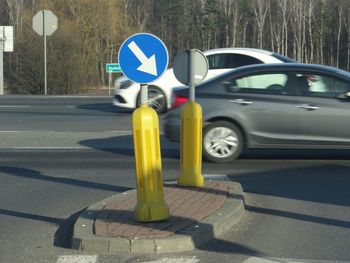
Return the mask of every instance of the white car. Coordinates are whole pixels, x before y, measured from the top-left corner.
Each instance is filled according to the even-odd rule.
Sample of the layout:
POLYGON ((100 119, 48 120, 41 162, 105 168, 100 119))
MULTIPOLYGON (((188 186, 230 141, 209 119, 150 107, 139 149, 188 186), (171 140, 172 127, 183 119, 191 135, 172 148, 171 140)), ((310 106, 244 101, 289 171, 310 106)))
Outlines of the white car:
MULTIPOLYGON (((234 68, 253 64, 274 63, 281 63, 296 62, 293 60, 276 53, 264 50, 248 48, 222 48, 220 49, 214 49, 203 52, 208 59, 209 67, 208 73, 205 80, 207 80, 234 68)), ((154 108, 158 112, 164 112, 171 108, 171 102, 172 92, 175 87, 184 86, 175 78, 172 67, 170 68, 157 80, 149 84, 148 91, 149 105, 154 108)), ((115 95, 113 99, 113 103, 115 106, 133 109, 139 105, 140 84, 134 83, 123 76, 115 80, 115 95)))

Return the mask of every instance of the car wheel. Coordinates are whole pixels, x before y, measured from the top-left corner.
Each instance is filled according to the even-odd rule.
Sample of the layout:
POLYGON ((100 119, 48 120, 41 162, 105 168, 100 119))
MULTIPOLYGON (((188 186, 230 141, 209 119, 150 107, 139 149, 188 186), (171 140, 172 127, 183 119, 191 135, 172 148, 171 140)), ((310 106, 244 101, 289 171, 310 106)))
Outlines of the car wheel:
POLYGON ((229 162, 239 157, 243 150, 244 146, 243 136, 241 130, 237 126, 232 123, 224 121, 218 121, 212 123, 204 128, 203 133, 203 153, 204 157, 210 161, 215 162, 229 162))
MULTIPOLYGON (((154 109, 157 113, 161 113, 165 112, 167 108, 167 104, 165 95, 158 87, 150 86, 148 88, 148 105, 154 109)), ((139 93, 137 100, 137 104, 139 107, 141 99, 139 93)))

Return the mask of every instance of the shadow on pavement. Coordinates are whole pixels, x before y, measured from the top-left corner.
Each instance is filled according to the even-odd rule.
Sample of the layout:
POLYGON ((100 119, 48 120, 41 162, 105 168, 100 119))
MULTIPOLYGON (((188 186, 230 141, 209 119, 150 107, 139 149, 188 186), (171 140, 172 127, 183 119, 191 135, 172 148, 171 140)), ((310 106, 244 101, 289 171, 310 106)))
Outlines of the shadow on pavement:
POLYGON ((13 217, 15 217, 32 220, 44 222, 51 223, 58 225, 60 225, 64 220, 57 218, 45 216, 38 215, 27 213, 17 211, 13 211, 4 209, 0 209, 0 213, 1 215, 5 215, 13 217))
POLYGON ((109 191, 116 192, 122 192, 130 190, 132 188, 105 184, 80 180, 62 177, 55 177, 44 175, 37 171, 29 169, 15 167, 5 166, 0 166, 0 172, 13 176, 33 179, 53 182, 63 184, 72 185, 80 187, 96 189, 109 191))
POLYGON ((77 105, 76 108, 81 109, 87 110, 91 110, 103 112, 112 113, 123 113, 128 114, 132 113, 133 109, 130 109, 118 107, 113 105, 112 102, 112 96, 111 98, 111 102, 109 103, 99 103, 89 104, 77 105))
MULTIPOLYGON (((241 184, 246 194, 257 194, 272 197, 280 197, 288 199, 350 207, 350 193, 349 189, 350 181, 350 165, 338 164, 333 164, 307 165, 304 164, 298 167, 269 169, 263 172, 239 173, 228 175, 230 179, 241 184)), ((130 188, 66 178, 50 177, 33 170, 21 168, 5 166, 0 166, 0 172, 15 176, 28 178, 97 189, 119 192, 123 192, 129 190, 130 188)), ((66 219, 62 219, 19 212, 2 209, 0 209, 0 214, 28 219, 57 224, 59 227, 55 235, 55 239, 54 243, 56 246, 67 247, 67 241, 72 229, 74 223, 81 211, 78 212, 66 219)), ((350 229, 350 221, 331 218, 327 218, 282 210, 274 208, 258 207, 250 204, 246 204, 246 210, 255 213, 271 215, 308 222, 340 227, 346 229, 350 229)), ((253 248, 224 240, 216 238, 203 245, 198 246, 199 249, 224 253, 239 253, 249 255, 264 256, 263 253, 253 248)), ((94 140, 80 142, 95 148, 98 143, 94 140)), ((209 234, 214 237, 212 228, 209 234)), ((133 154, 133 150, 129 148, 128 152, 133 154)))
POLYGON ((326 225, 340 227, 347 229, 349 229, 350 227, 350 221, 338 220, 336 219, 326 218, 315 216, 302 214, 291 212, 283 211, 275 209, 269 209, 260 207, 245 205, 245 209, 252 212, 256 213, 272 215, 276 216, 281 217, 302 221, 314 223, 326 225))
POLYGON ((44 222, 57 225, 59 227, 55 233, 54 238, 54 246, 65 248, 71 248, 71 238, 73 231, 73 227, 75 222, 83 210, 79 211, 80 212, 75 213, 68 218, 67 219, 63 219, 33 214, 3 209, 0 209, 0 215, 4 215, 8 216, 37 221, 44 222))
MULTIPOLYGON (((350 159, 350 151, 346 150, 292 150, 270 149, 249 149, 243 153, 239 160, 255 159, 260 160, 302 160, 324 160, 328 159, 335 160, 346 160, 350 159)), ((128 134, 129 135, 122 135, 108 138, 84 140, 79 142, 80 145, 93 149, 130 156, 134 156, 133 147, 133 136, 128 134)), ((167 139, 164 135, 160 135, 160 144, 162 155, 162 157, 180 159, 180 143, 174 142, 167 139)), ((212 163, 208 161, 203 158, 203 162, 212 163)), ((218 165, 226 165, 222 164, 218 163, 218 165)))
MULTIPOLYGON (((133 189, 128 187, 118 186, 80 180, 68 178, 54 177, 44 175, 37 171, 29 169, 6 166, 0 166, 0 173, 2 173, 13 176, 33 179, 38 180, 42 180, 51 182, 76 186, 81 187, 88 188, 111 191, 116 192, 124 192, 133 189)), ((71 239, 73 227, 76 220, 85 208, 80 211, 75 213, 66 219, 62 219, 53 217, 39 215, 3 209, 0 209, 0 215, 5 215, 20 218, 38 221, 51 223, 59 226, 55 234, 54 239, 54 245, 60 247, 67 248, 71 248, 71 239)))
POLYGON ((280 149, 249 149, 244 152, 240 159, 257 159, 261 160, 272 159, 288 159, 292 160, 297 159, 306 160, 329 159, 347 160, 350 159, 350 150, 310 150, 300 149, 296 150, 280 149))
POLYGON ((350 207, 350 193, 349 189, 350 181, 350 165, 335 164, 323 165, 325 164, 315 165, 308 165, 304 163, 295 168, 295 166, 288 168, 269 168, 267 171, 227 175, 230 179, 241 184, 245 193, 264 195, 274 197, 282 197, 288 199, 298 200, 312 202, 350 207))
MULTIPOLYGON (((131 119, 132 114, 135 109, 125 108, 116 106, 112 104, 112 95, 111 97, 111 103, 99 103, 87 104, 77 105, 76 108, 88 110, 91 110, 105 112, 114 113, 129 114, 131 119)), ((166 115, 166 113, 157 113, 159 119, 163 119, 166 115)))
POLYGON ((74 224, 84 209, 81 210, 73 214, 69 217, 68 218, 63 220, 59 223, 57 231, 55 232, 54 239, 54 246, 64 248, 70 249, 71 247, 71 238, 73 234, 74 224))
MULTIPOLYGON (((80 145, 93 149, 118 154, 130 156, 134 156, 134 152, 133 139, 132 135, 122 135, 108 138, 84 140, 79 142, 80 145)), ((160 138, 161 151, 162 157, 167 158, 173 158, 178 159, 180 155, 179 148, 179 144, 171 141, 167 140, 164 135, 161 135, 160 138)))

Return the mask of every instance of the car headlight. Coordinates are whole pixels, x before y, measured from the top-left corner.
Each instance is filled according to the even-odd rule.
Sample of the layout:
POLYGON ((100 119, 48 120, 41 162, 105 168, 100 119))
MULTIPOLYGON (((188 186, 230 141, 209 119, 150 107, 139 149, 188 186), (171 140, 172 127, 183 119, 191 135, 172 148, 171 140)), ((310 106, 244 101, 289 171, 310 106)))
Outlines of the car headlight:
POLYGON ((133 84, 133 82, 129 80, 125 80, 119 83, 119 88, 121 89, 125 89, 129 87, 133 84))

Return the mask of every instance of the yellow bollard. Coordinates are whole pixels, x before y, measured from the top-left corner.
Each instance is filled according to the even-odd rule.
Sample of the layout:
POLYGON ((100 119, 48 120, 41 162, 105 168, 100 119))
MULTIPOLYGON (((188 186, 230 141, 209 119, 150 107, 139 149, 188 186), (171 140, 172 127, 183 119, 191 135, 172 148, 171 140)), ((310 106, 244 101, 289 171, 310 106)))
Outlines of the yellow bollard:
POLYGON ((183 106, 181 114, 181 165, 181 172, 179 177, 177 181, 179 185, 188 186, 193 186, 200 187, 204 186, 204 178, 201 173, 202 163, 202 110, 200 105, 192 100, 193 101, 188 102, 183 106))
POLYGON ((147 104, 143 104, 133 112, 133 128, 134 146, 136 166, 137 192, 137 204, 134 210, 134 216, 137 221, 146 222, 165 220, 170 217, 169 208, 165 202, 164 197, 161 161, 160 147, 159 130, 158 117, 154 109, 147 106, 147 104))

